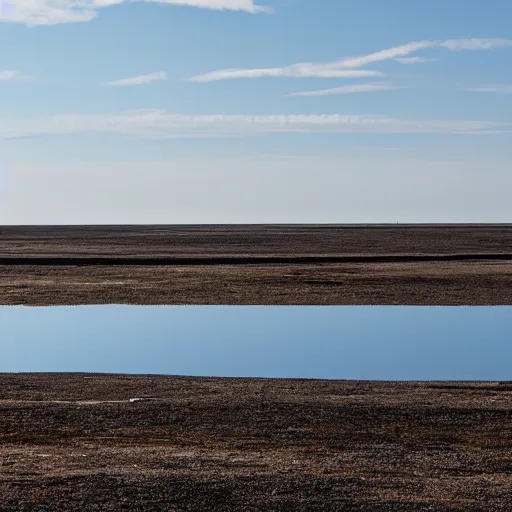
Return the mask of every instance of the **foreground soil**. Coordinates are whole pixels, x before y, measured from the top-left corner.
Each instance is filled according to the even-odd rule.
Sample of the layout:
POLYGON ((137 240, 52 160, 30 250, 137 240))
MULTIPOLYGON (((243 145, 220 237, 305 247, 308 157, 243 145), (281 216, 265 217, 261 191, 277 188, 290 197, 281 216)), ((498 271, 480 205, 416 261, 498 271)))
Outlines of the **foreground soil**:
POLYGON ((512 503, 512 383, 413 383, 199 378, 78 374, 0 374, 0 511, 8 511, 302 511, 508 511, 512 503))
POLYGON ((436 305, 512 305, 512 225, 469 225, 351 226, 333 225, 275 226, 93 226, 71 227, 0 227, 0 304, 55 305, 121 303, 134 304, 227 304, 436 305))

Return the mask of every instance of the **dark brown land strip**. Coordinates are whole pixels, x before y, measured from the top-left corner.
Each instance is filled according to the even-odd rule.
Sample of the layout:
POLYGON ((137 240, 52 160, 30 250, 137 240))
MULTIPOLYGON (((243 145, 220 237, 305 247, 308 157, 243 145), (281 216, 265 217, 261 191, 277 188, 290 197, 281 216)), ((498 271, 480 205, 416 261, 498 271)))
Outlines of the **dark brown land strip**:
POLYGON ((121 303, 148 304, 314 304, 512 305, 512 225, 275 226, 95 226, 73 227, 0 227, 0 303, 38 305, 121 303))
POLYGON ((401 263, 442 261, 512 261, 512 254, 495 253, 493 254, 479 253, 477 254, 418 254, 353 256, 266 256, 262 257, 252 256, 216 256, 199 258, 131 257, 114 256, 96 257, 0 257, 0 266, 98 266, 109 266, 113 265, 124 266, 178 266, 243 265, 289 265, 322 264, 373 263, 401 263))
POLYGON ((372 382, 250 379, 229 379, 78 374, 0 374, 0 511, 148 511, 244 511, 493 512, 510 510, 512 499, 512 384, 508 382, 372 382))

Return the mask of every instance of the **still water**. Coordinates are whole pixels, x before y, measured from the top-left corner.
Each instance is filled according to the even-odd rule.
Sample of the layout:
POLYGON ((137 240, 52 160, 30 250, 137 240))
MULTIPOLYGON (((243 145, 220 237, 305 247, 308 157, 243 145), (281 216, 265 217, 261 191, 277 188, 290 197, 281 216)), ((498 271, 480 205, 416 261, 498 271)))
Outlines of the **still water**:
POLYGON ((41 308, 0 307, 0 372, 79 372, 144 373, 207 376, 234 376, 398 380, 512 380, 512 307, 303 307, 149 306, 82 306, 41 308))

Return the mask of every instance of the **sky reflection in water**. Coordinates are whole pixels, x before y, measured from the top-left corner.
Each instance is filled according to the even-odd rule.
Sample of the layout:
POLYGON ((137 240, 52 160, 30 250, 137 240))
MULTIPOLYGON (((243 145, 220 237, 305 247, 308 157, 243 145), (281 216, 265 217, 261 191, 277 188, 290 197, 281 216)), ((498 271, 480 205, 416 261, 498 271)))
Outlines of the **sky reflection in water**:
POLYGON ((512 380, 512 307, 464 307, 460 308, 420 307, 264 307, 186 306, 83 306, 43 308, 0 307, 0 372, 22 371, 144 373, 191 375, 398 380, 512 380))

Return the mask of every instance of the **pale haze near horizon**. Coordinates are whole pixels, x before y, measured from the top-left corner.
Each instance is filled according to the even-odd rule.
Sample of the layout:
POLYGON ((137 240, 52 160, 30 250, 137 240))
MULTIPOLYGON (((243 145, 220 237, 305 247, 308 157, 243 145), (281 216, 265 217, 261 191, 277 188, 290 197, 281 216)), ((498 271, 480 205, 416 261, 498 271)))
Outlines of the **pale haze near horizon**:
POLYGON ((484 163, 469 165, 451 162, 429 162, 388 157, 382 164, 367 158, 352 158, 348 161, 323 158, 268 160, 232 159, 220 164, 222 168, 213 172, 206 161, 147 163, 17 164, 10 178, 10 194, 0 207, 2 224, 155 224, 277 223, 382 223, 506 222, 512 219, 510 196, 512 177, 505 169, 487 170, 484 163), (424 168, 424 173, 415 173, 417 164, 424 168))

